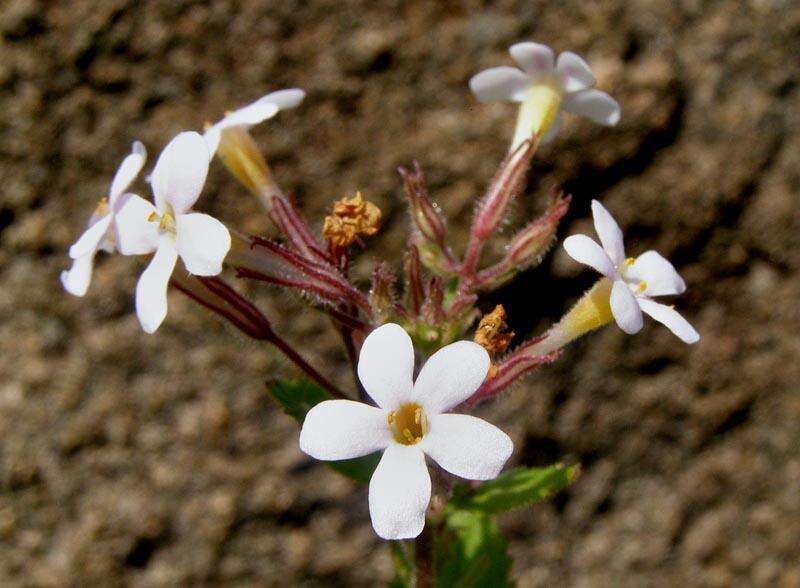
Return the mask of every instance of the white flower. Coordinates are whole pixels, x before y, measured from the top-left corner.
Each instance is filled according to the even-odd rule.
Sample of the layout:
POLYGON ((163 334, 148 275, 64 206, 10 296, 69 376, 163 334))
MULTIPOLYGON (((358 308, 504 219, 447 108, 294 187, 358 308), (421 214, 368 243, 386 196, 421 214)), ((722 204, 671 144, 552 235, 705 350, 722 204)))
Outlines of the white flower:
POLYGON ((66 291, 76 296, 84 296, 91 281, 94 258, 99 248, 112 254, 115 250, 116 238, 115 216, 129 196, 126 191, 137 176, 146 161, 146 150, 141 142, 135 141, 129 154, 122 161, 112 181, 107 197, 100 200, 88 223, 88 228, 70 248, 69 255, 74 260, 70 270, 61 272, 60 279, 66 291))
POLYGON ((305 92, 300 89, 287 89, 270 93, 250 104, 227 114, 224 118, 205 130, 204 137, 208 145, 209 155, 213 156, 217 151, 222 131, 227 128, 240 127, 248 128, 269 119, 282 110, 293 108, 299 105, 305 97, 305 92))
POLYGON ((513 450, 512 440, 498 428, 476 417, 445 412, 469 398, 485 379, 490 363, 487 352, 479 345, 466 341, 456 342, 441 349, 428 359, 413 384, 414 352, 411 339, 401 326, 389 323, 377 328, 366 338, 360 353, 358 368, 359 379, 378 407, 348 400, 329 400, 317 405, 308 412, 300 436, 300 449, 318 460, 343 460, 383 451, 382 457, 371 479, 369 487, 369 506, 373 526, 377 534, 384 539, 415 538, 422 530, 431 493, 431 481, 425 462, 425 454, 453 475, 472 480, 495 479, 513 450))
POLYGON ((570 236, 564 242, 564 248, 572 258, 595 269, 613 282, 610 298, 610 307, 616 322, 623 331, 630 334, 638 332, 643 326, 643 312, 660 322, 686 343, 696 343, 700 338, 698 332, 676 311, 670 306, 660 304, 652 300, 652 296, 674 295, 684 293, 686 285, 671 263, 654 250, 648 251, 636 258, 626 258, 622 232, 610 213, 598 201, 592 200, 592 209, 595 228, 603 247, 585 235, 570 236))
POLYGON ((550 138, 559 130, 561 110, 586 117, 600 124, 611 126, 618 124, 620 116, 620 106, 611 96, 594 88, 596 80, 587 63, 576 54, 568 51, 561 53, 556 60, 551 47, 530 41, 511 45, 509 52, 522 69, 506 66, 491 68, 477 74, 470 79, 469 86, 476 97, 480 102, 509 101, 522 103, 512 150, 534 133, 541 133, 544 141, 550 138))
POLYGON ((165 318, 167 311, 167 286, 179 255, 189 273, 201 276, 218 275, 222 269, 222 263, 231 245, 229 230, 219 221, 207 215, 189 211, 200 195, 206 179, 209 164, 208 149, 202 137, 196 132, 183 132, 176 136, 161 153, 151 175, 151 184, 154 196, 155 206, 137 195, 131 195, 117 214, 118 248, 125 255, 156 253, 139 279, 136 290, 136 311, 143 329, 149 333, 154 332, 165 318))

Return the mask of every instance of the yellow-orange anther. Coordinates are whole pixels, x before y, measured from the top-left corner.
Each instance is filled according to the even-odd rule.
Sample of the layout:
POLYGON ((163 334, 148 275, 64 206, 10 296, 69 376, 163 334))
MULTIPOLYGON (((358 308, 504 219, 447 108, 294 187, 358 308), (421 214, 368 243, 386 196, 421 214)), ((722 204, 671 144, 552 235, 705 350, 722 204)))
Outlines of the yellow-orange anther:
POLYGON ((508 347, 511 341, 514 336, 514 332, 508 332, 506 322, 506 313, 502 305, 497 305, 493 311, 482 318, 475 332, 474 341, 486 349, 491 355, 504 352, 508 347))
POLYGON ((341 248, 349 246, 360 236, 374 236, 380 228, 381 212, 376 205, 364 199, 359 191, 353 197, 342 199, 334 202, 331 215, 326 216, 323 227, 323 235, 335 246, 341 248))

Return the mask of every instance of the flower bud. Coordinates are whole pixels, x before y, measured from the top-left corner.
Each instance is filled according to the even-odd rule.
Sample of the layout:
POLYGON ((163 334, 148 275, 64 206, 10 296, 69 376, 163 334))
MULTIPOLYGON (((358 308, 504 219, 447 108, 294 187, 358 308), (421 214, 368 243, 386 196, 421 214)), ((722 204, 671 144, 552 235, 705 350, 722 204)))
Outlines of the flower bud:
POLYGON ((428 324, 437 325, 444 320, 445 315, 443 305, 444 295, 441 278, 437 277, 432 277, 427 287, 425 300, 422 306, 421 312, 423 317, 428 324))
POLYGON ((442 247, 444 243, 446 228, 445 220, 439 208, 430 198, 425 190, 423 175, 418 163, 414 162, 415 169, 412 173, 402 168, 398 169, 404 181, 405 193, 409 201, 412 220, 423 236, 428 240, 442 247))
POLYGON ((538 263, 547 249, 552 243, 560 220, 568 210, 571 197, 558 194, 553 200, 544 215, 526 226, 515 235, 508 246, 507 255, 509 262, 519 270, 524 269, 538 263))
POLYGON ((395 288, 396 276, 385 262, 380 261, 376 264, 372 274, 371 283, 371 287, 369 295, 371 306, 376 317, 383 322, 387 322, 392 313, 395 302, 395 288))
POLYGON ((412 245, 409 249, 409 253, 406 259, 405 267, 407 284, 406 290, 408 299, 408 307, 411 311, 413 316, 418 316, 424 299, 424 293, 421 275, 422 271, 419 254, 417 247, 412 245))

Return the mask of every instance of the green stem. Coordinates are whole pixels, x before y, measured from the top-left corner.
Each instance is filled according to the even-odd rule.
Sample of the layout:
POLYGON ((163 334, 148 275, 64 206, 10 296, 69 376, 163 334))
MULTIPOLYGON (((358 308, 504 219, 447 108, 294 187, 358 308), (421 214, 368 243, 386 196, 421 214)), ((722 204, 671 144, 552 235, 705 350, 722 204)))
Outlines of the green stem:
POLYGON ((415 588, 432 588, 434 575, 433 563, 434 541, 434 525, 432 521, 427 520, 422 532, 417 538, 415 544, 415 588))

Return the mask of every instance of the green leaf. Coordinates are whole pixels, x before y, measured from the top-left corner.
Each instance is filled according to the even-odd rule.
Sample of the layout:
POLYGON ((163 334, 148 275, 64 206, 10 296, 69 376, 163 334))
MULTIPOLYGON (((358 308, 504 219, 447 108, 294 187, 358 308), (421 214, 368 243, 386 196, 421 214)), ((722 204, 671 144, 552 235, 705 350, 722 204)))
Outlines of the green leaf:
POLYGON ((487 515, 480 512, 461 510, 448 507, 445 512, 443 529, 437 540, 436 552, 437 586, 458 586, 462 588, 501 587, 511 585, 509 578, 512 560, 507 553, 507 543, 500 533, 496 523, 487 515))
POLYGON ((580 470, 579 465, 569 466, 556 464, 551 466, 540 468, 518 468, 505 473, 473 490, 464 485, 458 486, 450 503, 453 508, 479 512, 490 515, 497 514, 536 503, 549 498, 569 485, 578 477, 580 470))
POLYGON ((310 381, 302 379, 279 379, 268 383, 268 388, 271 394, 278 402, 286 413, 297 421, 302 424, 306 414, 311 408, 322 401, 331 399, 330 395, 323 389, 310 381))
MULTIPOLYGON (((322 401, 331 399, 330 395, 323 389, 310 381, 302 379, 278 379, 268 383, 268 389, 270 393, 288 415, 295 419, 298 423, 302 424, 306 414, 311 408, 322 401)), ((348 460, 324 462, 330 467, 340 473, 362 484, 368 483, 380 459, 380 452, 362 457, 348 460)))

